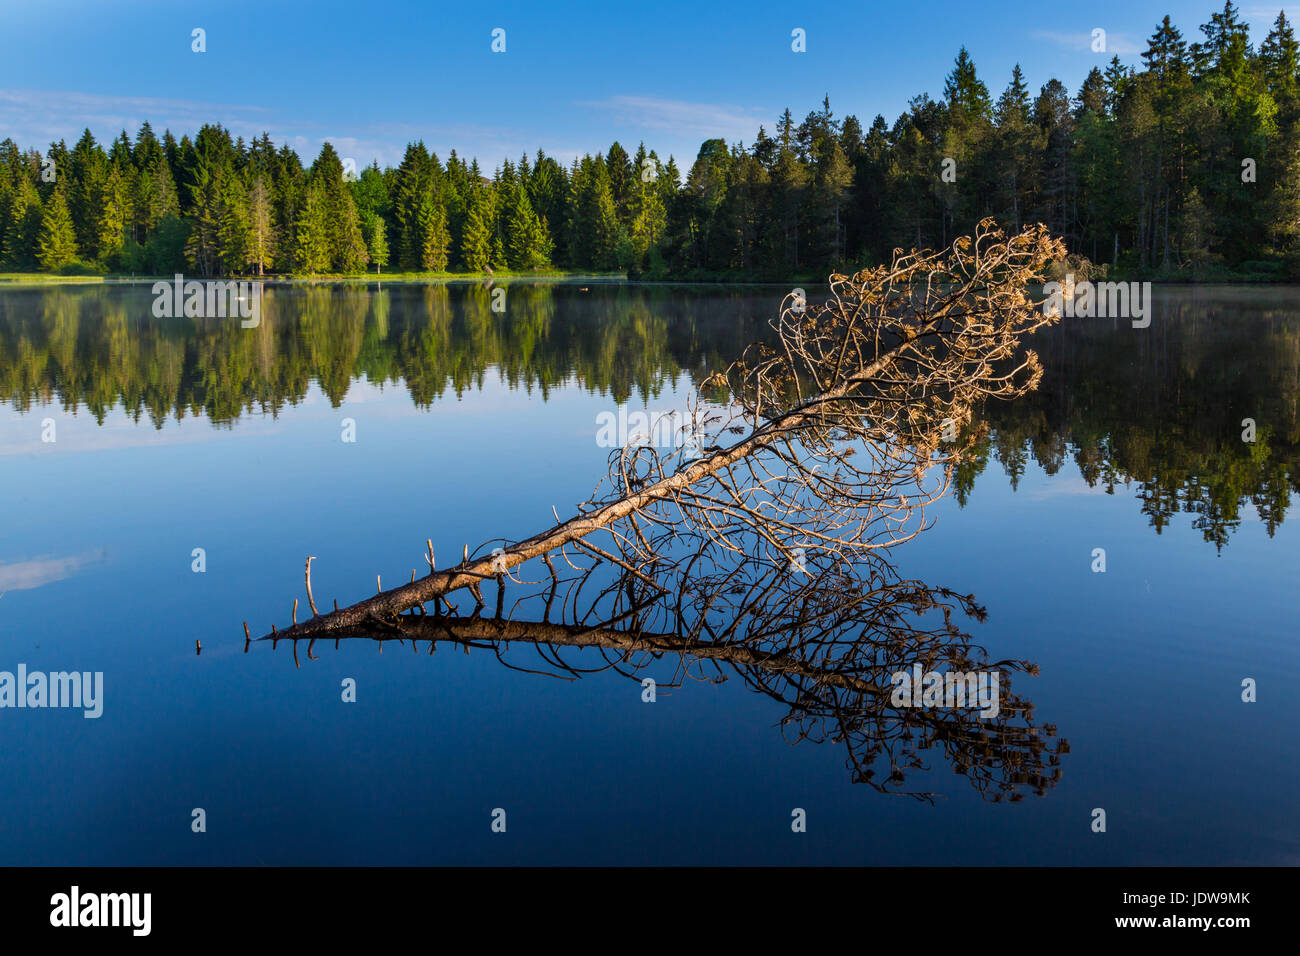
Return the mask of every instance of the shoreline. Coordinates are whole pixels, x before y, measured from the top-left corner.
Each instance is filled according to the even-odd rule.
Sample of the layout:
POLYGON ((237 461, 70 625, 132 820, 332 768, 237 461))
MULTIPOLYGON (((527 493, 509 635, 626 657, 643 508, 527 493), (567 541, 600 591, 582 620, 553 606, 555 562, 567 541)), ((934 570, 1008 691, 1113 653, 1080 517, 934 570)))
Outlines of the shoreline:
MULTIPOLYGON (((762 286, 787 287, 801 284, 815 287, 828 286, 827 279, 804 276, 783 279, 732 277, 631 277, 624 273, 542 272, 538 273, 429 273, 282 275, 258 276, 254 275, 202 276, 183 274, 187 280, 210 281, 258 281, 274 286, 329 284, 379 284, 432 285, 508 281, 547 282, 557 284, 589 283, 631 285, 700 286, 762 286)), ((157 282, 174 280, 176 275, 62 275, 37 273, 0 273, 0 286, 79 285, 151 285, 157 282)), ((1148 278, 1116 274, 1097 280, 1112 282, 1149 282, 1154 286, 1253 287, 1267 288, 1300 285, 1300 279, 1248 277, 1180 278, 1148 278)))

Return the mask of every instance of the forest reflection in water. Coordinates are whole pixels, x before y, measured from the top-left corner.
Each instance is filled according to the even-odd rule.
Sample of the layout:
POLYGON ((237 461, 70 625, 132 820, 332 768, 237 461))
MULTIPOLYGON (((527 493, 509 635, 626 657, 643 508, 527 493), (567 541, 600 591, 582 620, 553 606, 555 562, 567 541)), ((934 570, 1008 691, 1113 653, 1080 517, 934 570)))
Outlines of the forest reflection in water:
MULTIPOLYGON (((417 407, 431 409, 447 398, 472 396, 489 375, 542 395, 570 383, 633 406, 649 403, 684 379, 695 385, 725 366, 746 343, 762 337, 784 288, 515 282, 507 284, 506 310, 493 312, 491 289, 479 284, 385 285, 267 285, 261 326, 247 331, 232 321, 152 317, 148 284, 0 288, 0 398, 25 414, 54 403, 68 410, 85 408, 101 422, 115 407, 160 429, 168 419, 202 415, 219 427, 234 428, 245 415, 277 415, 303 401, 314 382, 337 407, 359 379, 405 387, 417 407)), ((1222 549, 1248 509, 1256 512, 1272 534, 1290 508, 1300 450, 1300 288, 1157 287, 1151 328, 1132 329, 1105 319, 1066 320, 1031 339, 1046 369, 1041 389, 1013 403, 995 403, 981 413, 991 429, 978 456, 958 470, 955 493, 963 505, 989 462, 1000 463, 1014 485, 1031 460, 1053 475, 1071 461, 1084 481, 1114 494, 1128 486, 1148 524, 1161 533, 1176 512, 1192 513, 1203 539, 1222 549), (1254 423, 1255 441, 1242 440, 1247 418, 1254 423)))

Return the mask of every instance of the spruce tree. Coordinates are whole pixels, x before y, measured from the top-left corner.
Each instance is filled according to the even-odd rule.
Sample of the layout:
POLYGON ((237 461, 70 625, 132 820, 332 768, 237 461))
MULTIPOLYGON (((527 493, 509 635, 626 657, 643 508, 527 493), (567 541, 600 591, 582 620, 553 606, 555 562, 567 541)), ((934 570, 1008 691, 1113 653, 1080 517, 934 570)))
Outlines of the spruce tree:
POLYGON ((491 232, 481 212, 484 203, 480 202, 472 206, 467 217, 461 240, 461 259, 468 271, 478 273, 488 272, 492 257, 491 232))
POLYGON ((115 264, 127 236, 127 227, 131 217, 127 188, 118 166, 114 165, 110 170, 101 193, 102 197, 97 226, 96 243, 100 259, 107 264, 115 264))
POLYGON ((551 245, 547 230, 533 209, 525 189, 518 186, 514 191, 514 198, 506 217, 506 249, 512 267, 521 270, 544 268, 549 264, 551 245))
POLYGON ((191 171, 190 208, 187 218, 191 230, 186 248, 186 253, 193 268, 204 276, 214 274, 219 263, 221 216, 222 210, 219 178, 207 164, 200 159, 191 171))
POLYGON ((37 263, 37 255, 42 223, 42 203, 36 187, 26 178, 21 178, 11 199, 0 252, 0 259, 8 269, 26 270, 34 268, 37 263))
POLYGON ((66 171, 61 171, 60 176, 66 180, 65 198, 73 223, 78 246, 87 259, 98 255, 99 219, 104 184, 108 174, 107 159, 103 151, 97 144, 93 135, 86 128, 69 156, 66 171))
POLYGON ((242 185, 232 173, 224 177, 219 191, 218 256, 222 271, 227 274, 241 273, 252 258, 250 218, 246 193, 242 185))
POLYGON ((429 173, 430 160, 423 142, 408 145, 401 164, 395 172, 393 196, 394 215, 396 220, 398 261, 402 269, 415 270, 421 268, 422 244, 419 222, 420 208, 429 173))
POLYGON ((419 267, 425 271, 443 271, 447 268, 450 239, 446 221, 445 211, 435 198, 432 188, 427 188, 421 197, 417 220, 417 224, 420 240, 420 252, 419 267))
POLYGON ((504 272, 509 271, 510 266, 506 254, 504 245, 499 235, 495 235, 492 240, 490 258, 490 268, 486 271, 500 271, 504 272))
POLYGON ((350 192, 345 189, 341 194, 338 207, 333 262, 335 269, 344 272, 354 272, 363 270, 370 258, 362 232, 357 211, 350 192))
POLYGON ((44 213, 39 237, 37 257, 42 270, 54 271, 76 260, 77 250, 76 236, 70 212, 62 190, 55 191, 44 213))
POLYGON ((271 192, 265 176, 257 175, 248 193, 248 224, 249 228, 247 266, 256 270, 258 276, 263 276, 266 268, 274 264, 275 232, 274 217, 271 207, 271 192))
POLYGON ((387 265, 389 260, 389 249, 385 233, 386 229, 384 219, 377 216, 373 218, 370 232, 369 251, 370 261, 375 264, 377 274, 381 272, 383 267, 387 265))
POLYGON ((325 272, 330 268, 331 254, 329 238, 330 228, 328 220, 328 201, 319 182, 309 181, 295 230, 296 242, 295 267, 298 271, 310 274, 325 272))

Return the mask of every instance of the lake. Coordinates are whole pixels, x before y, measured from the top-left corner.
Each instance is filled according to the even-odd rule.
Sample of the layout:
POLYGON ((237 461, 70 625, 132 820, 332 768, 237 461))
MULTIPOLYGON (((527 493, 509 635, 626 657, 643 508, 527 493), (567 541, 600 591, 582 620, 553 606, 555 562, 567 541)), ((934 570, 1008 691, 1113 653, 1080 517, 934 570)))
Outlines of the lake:
MULTIPOLYGON (((1300 864, 1295 814, 1300 782, 1300 633, 1296 630, 1300 532, 1291 513, 1300 459, 1300 288, 1156 287, 1150 328, 1104 319, 1068 320, 1034 339, 1046 372, 1037 393, 983 410, 989 432, 980 461, 960 470, 954 493, 931 512, 935 526, 891 555, 900 576, 974 595, 988 616, 962 624, 990 658, 1033 661, 1014 688, 1069 747, 1053 759, 1054 780, 1015 800, 991 800, 940 751, 915 776, 935 798, 921 801, 856 782, 841 742, 787 742, 785 705, 739 680, 685 681, 645 702, 641 682, 608 669, 571 681, 504 666, 494 652, 365 640, 298 648, 243 642, 308 611, 302 582, 309 555, 316 603, 348 605, 423 568, 427 538, 444 565, 491 538, 523 538, 573 514, 608 470, 597 427, 603 413, 669 410, 763 334, 785 288, 510 281, 502 313, 480 284, 268 285, 258 328, 227 319, 154 319, 149 284, 0 287, 0 671, 103 673, 98 718, 75 708, 0 708, 0 864, 203 864, 1300 864), (509 817, 505 834, 491 829, 496 809, 509 817)), ((602 664, 597 651, 581 650, 564 660, 602 664)), ((670 655, 654 665, 666 684, 676 667, 670 655)))

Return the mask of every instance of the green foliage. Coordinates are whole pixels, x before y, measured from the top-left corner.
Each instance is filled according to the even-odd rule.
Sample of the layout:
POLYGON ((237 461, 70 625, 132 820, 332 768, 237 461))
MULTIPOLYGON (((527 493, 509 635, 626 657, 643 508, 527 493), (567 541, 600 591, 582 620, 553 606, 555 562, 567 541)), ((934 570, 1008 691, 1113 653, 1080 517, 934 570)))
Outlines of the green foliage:
POLYGON ((248 222, 246 265, 261 275, 274 263, 276 240, 275 218, 271 206, 271 190, 264 175, 257 175, 247 196, 248 222))
POLYGON ((344 190, 339 197, 334 220, 335 230, 332 245, 334 251, 333 266, 337 271, 352 272, 363 270, 370 258, 368 249, 363 236, 356 209, 350 192, 344 190))
POLYGON ((471 272, 486 272, 491 264, 492 242, 492 235, 477 204, 469 212, 462 234, 460 252, 461 260, 471 272))
POLYGON ((56 190, 43 216, 39 235, 37 259, 45 271, 55 271, 77 260, 77 242, 71 215, 61 190, 56 190))
POLYGON ((101 202, 96 235, 96 246, 103 261, 115 263, 124 243, 128 237, 128 228, 132 218, 127 185, 118 167, 114 165, 111 169, 101 192, 101 202))
POLYGON ((99 276, 105 274, 104 268, 99 264, 79 259, 73 259, 52 270, 58 276, 99 276))
POLYGON ((506 217, 507 250, 511 266, 517 270, 528 270, 544 268, 549 265, 552 245, 545 225, 535 213, 525 188, 517 188, 511 205, 506 217))
POLYGON ((447 268, 450 237, 447 225, 445 208, 435 201, 432 188, 427 188, 422 195, 418 209, 416 225, 419 239, 419 268, 425 271, 442 271, 447 268))
POLYGON ((250 226, 247 196, 241 184, 232 177, 224 177, 220 188, 217 236, 218 242, 218 258, 222 271, 229 274, 242 272, 251 257, 252 230, 250 226))
POLYGON ((308 185, 296 229, 297 245, 294 262, 297 271, 311 274, 328 271, 331 260, 331 250, 329 241, 330 225, 328 219, 328 198, 322 185, 316 180, 308 185))
MULTIPOLYGON (((395 169, 372 164, 345 181, 342 160, 327 142, 307 170, 295 152, 263 135, 246 144, 215 124, 178 139, 142 126, 133 143, 124 133, 105 148, 86 130, 70 150, 62 141, 48 146, 74 234, 70 252, 61 229, 55 259, 77 256, 122 269, 139 259, 170 262, 177 217, 185 225, 187 268, 205 274, 279 270, 355 272, 371 261, 413 271, 517 269, 623 270, 666 277, 811 278, 887 259, 894 247, 944 247, 989 215, 1013 229, 1038 221, 1065 238, 1072 252, 1123 271, 1170 277, 1242 272, 1245 262, 1271 262, 1278 268, 1249 275, 1300 275, 1300 43, 1283 12, 1256 48, 1237 9, 1229 2, 1208 17, 1193 42, 1166 16, 1150 35, 1137 67, 1116 58, 1090 71, 1075 95, 1051 77, 1034 91, 1018 65, 996 99, 967 49, 958 50, 938 101, 919 94, 893 123, 835 116, 827 98, 800 122, 786 109, 770 133, 761 127, 750 145, 707 139, 686 174, 641 143, 633 153, 615 141, 605 152, 579 157, 567 169, 544 152, 505 161, 490 175, 451 151, 445 165, 420 142, 410 144, 395 169), (383 255, 377 247, 375 224, 382 221, 383 255)), ((57 186, 40 178, 43 156, 0 142, 0 260, 8 269, 42 268, 40 224, 57 186)))
POLYGON ((370 262, 376 266, 376 272, 380 272, 389 263, 389 248, 387 243, 385 222, 383 218, 376 216, 371 221, 369 232, 368 247, 370 262))
POLYGON ((186 263, 186 249, 189 238, 189 227, 176 212, 164 214, 150 234, 144 248, 145 270, 154 275, 171 275, 184 270, 186 263))
MULTIPOLYGON (((729 362, 743 344, 762 337, 771 293, 730 290, 705 298, 651 285, 592 295, 590 307, 573 309, 573 286, 528 282, 511 287, 509 314, 492 312, 490 293, 478 284, 429 284, 395 293, 361 286, 306 286, 277 304, 280 321, 265 323, 257 336, 232 334, 229 326, 194 318, 153 319, 137 293, 117 287, 52 285, 29 294, 0 296, 0 398, 22 412, 39 406, 51 397, 100 417, 117 406, 162 428, 169 419, 204 414, 217 424, 232 421, 257 406, 272 411, 303 400, 315 381, 336 404, 356 378, 401 383, 419 408, 447 395, 481 387, 489 369, 514 387, 548 391, 578 382, 586 389, 643 406, 686 375, 697 383, 729 362)), ((1089 485, 1123 497, 1146 516, 1154 533, 1200 533, 1207 543, 1223 547, 1253 511, 1270 535, 1280 527, 1296 496, 1300 459, 1300 325, 1287 295, 1213 289, 1169 294, 1162 313, 1160 347, 1134 350, 1132 337, 1115 334, 1109 322, 1067 322, 1041 330, 1032 343, 1056 388, 1041 388, 1014 402, 991 402, 979 414, 992 433, 956 475, 957 499, 966 502, 978 473, 1000 465, 1013 485, 1033 460, 1051 475, 1067 469, 1089 485), (1243 441, 1242 419, 1260 422, 1256 442, 1243 441)), ((94 275, 94 265, 73 262, 62 269, 94 275)))
POLYGON ((0 259, 7 268, 22 270, 32 268, 36 265, 36 256, 42 220, 42 203, 36 188, 30 181, 22 179, 10 199, 2 245, 0 245, 0 259))

